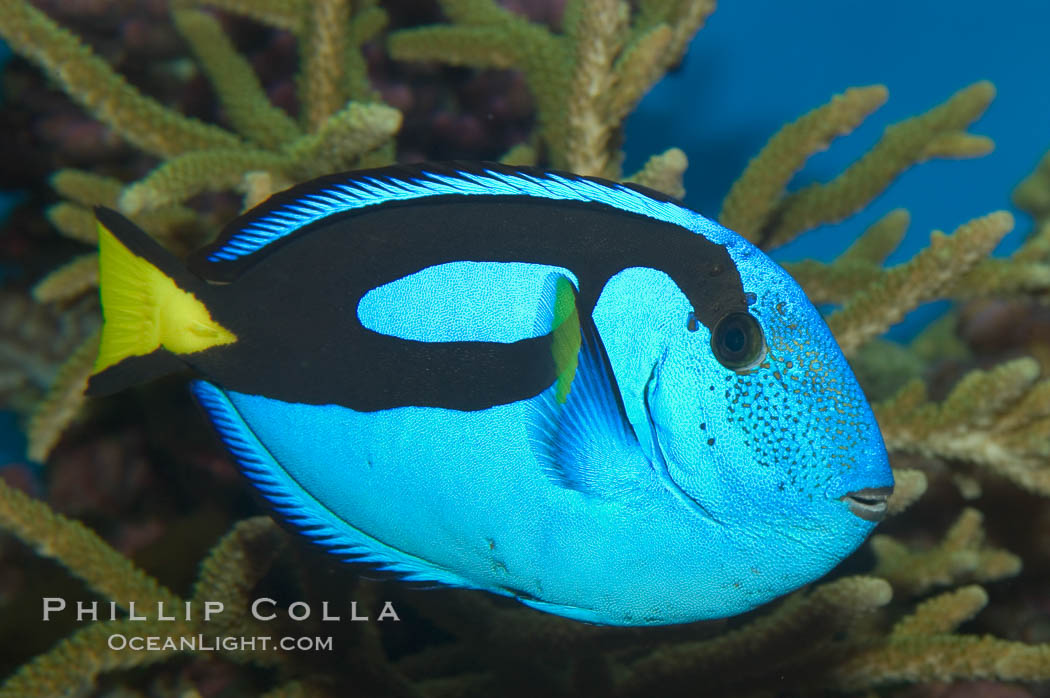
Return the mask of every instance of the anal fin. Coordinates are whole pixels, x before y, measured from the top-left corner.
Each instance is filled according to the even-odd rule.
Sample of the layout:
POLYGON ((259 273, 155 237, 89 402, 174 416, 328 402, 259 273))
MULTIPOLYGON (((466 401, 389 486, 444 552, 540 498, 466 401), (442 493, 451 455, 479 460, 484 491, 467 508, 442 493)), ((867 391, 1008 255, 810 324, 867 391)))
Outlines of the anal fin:
POLYGON ((191 383, 192 392, 210 419, 224 444, 236 460, 242 472, 271 506, 275 514, 294 528, 311 542, 344 561, 371 563, 381 570, 394 573, 408 581, 429 582, 468 588, 476 587, 458 574, 385 544, 360 530, 334 513, 301 486, 273 456, 248 425, 222 389, 206 381, 196 380, 191 383))

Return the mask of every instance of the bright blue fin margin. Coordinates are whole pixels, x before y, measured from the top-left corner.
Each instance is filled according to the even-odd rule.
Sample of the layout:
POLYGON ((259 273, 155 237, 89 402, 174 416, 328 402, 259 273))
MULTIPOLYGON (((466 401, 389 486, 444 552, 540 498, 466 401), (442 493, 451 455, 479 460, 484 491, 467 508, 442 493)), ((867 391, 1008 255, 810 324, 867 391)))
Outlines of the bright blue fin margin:
POLYGON ((383 204, 437 196, 520 196, 594 203, 668 222, 693 230, 698 215, 669 200, 662 200, 656 191, 646 193, 628 185, 570 174, 490 164, 477 167, 429 165, 414 167, 404 166, 330 176, 301 185, 260 207, 258 215, 252 211, 234 224, 240 227, 206 257, 208 262, 229 262, 249 255, 317 221, 345 212, 383 204))
POLYGON ((209 382, 198 380, 191 383, 191 390, 210 418, 222 441, 238 463, 243 473, 272 506, 275 513, 294 527, 307 539, 344 561, 372 563, 380 570, 396 573, 407 581, 434 582, 446 585, 471 588, 476 588, 460 576, 384 544, 353 527, 326 508, 298 484, 261 443, 222 390, 209 382))

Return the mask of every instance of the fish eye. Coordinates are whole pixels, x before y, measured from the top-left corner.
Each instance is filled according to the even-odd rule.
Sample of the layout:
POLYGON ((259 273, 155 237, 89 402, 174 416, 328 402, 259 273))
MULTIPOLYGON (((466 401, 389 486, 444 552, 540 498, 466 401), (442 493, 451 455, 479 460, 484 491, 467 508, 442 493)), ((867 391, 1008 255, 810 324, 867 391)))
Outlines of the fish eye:
POLYGON ((742 312, 733 312, 723 317, 715 326, 711 339, 711 347, 716 359, 724 366, 735 371, 745 371, 753 368, 761 362, 766 353, 766 347, 761 327, 755 318, 748 313, 742 312))

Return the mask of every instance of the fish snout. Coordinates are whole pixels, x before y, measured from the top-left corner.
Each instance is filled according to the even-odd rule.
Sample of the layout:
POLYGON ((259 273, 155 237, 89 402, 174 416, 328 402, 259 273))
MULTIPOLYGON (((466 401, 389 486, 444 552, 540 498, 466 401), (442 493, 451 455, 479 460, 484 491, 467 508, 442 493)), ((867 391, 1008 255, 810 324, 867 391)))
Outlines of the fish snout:
POLYGON ((893 486, 865 488, 844 494, 840 499, 848 504, 851 512, 864 520, 877 522, 883 519, 887 511, 887 502, 893 491, 893 486))

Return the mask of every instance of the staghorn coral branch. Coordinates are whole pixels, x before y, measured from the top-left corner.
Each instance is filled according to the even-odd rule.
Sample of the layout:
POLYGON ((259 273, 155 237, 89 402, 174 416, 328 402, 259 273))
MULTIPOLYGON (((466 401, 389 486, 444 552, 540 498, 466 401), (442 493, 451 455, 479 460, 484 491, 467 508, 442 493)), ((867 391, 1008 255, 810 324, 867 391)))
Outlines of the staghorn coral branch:
POLYGON ((303 106, 300 117, 306 131, 314 132, 321 128, 325 121, 343 107, 349 96, 346 92, 345 69, 345 59, 348 47, 348 31, 350 23, 350 0, 315 0, 308 4, 305 36, 299 43, 303 68, 300 74, 300 99, 303 106))
POLYGON ((785 264, 785 268, 803 288, 811 301, 816 304, 839 303, 876 282, 883 272, 881 264, 897 246, 905 234, 910 220, 908 212, 903 209, 895 209, 865 230, 849 248, 830 264, 809 260, 785 264))
POLYGON ((1012 255, 1012 259, 1023 262, 1044 262, 1050 260, 1050 220, 1046 220, 1036 227, 1017 251, 1012 255))
MULTIPOLYGON (((875 284, 885 273, 880 264, 897 245, 906 230, 908 218, 906 210, 897 209, 878 221, 860 236, 852 246, 830 264, 809 260, 785 264, 786 268, 800 284, 814 303, 839 303, 875 284)), ((960 300, 991 297, 1002 298, 1018 297, 1045 301, 1050 298, 1050 224, 1042 234, 1037 234, 1007 259, 982 259, 968 271, 951 280, 939 293, 939 297, 960 300)))
MULTIPOLYGON (((192 595, 193 602, 217 601, 222 603, 225 610, 233 610, 233 615, 223 615, 209 623, 206 631, 213 636, 259 636, 268 634, 268 628, 249 614, 251 594, 255 586, 269 570, 286 543, 286 536, 269 517, 259 516, 237 522, 233 527, 209 552, 202 564, 192 595)), ((252 648, 227 651, 227 655, 242 661, 251 661, 261 665, 277 665, 288 661, 282 653, 252 648)))
MULTIPOLYGON (((190 621, 176 614, 176 620, 154 618, 96 622, 76 632, 19 668, 0 689, 0 698, 22 698, 85 695, 102 673, 152 664, 182 652, 207 652, 202 638, 269 635, 270 630, 248 615, 248 598, 255 584, 269 568, 284 540, 283 533, 265 516, 239 522, 209 553, 195 587, 195 601, 223 601, 234 616, 214 618, 205 624, 199 605, 190 621), (160 636, 161 645, 155 650, 110 647, 110 636, 132 637, 160 636), (185 649, 182 640, 190 641, 185 649)), ((81 524, 53 512, 45 503, 32 499, 0 480, 0 527, 9 530, 41 554, 58 560, 74 575, 84 580, 93 590, 126 609, 131 601, 137 605, 136 613, 149 615, 155 608, 159 617, 162 603, 166 614, 190 605, 166 589, 81 524)), ((275 666, 288 665, 290 656, 282 652, 231 649, 213 642, 224 656, 236 662, 275 666)), ((321 684, 308 681, 301 686, 317 690, 321 684)), ((290 684, 288 695, 299 695, 290 684)))
POLYGON ((125 184, 117 179, 82 170, 70 169, 62 169, 51 175, 50 184, 57 193, 77 204, 87 207, 101 205, 114 207, 125 184))
MULTIPOLYGON (((289 159, 285 172, 295 180, 300 181, 332 172, 348 169, 360 164, 360 160, 383 147, 401 127, 401 114, 397 110, 383 104, 350 102, 340 111, 328 118, 316 133, 309 134, 292 144, 285 151, 289 159)), ((388 163, 391 153, 384 151, 382 160, 388 163)))
POLYGON ((611 162, 610 142, 613 137, 612 130, 619 125, 619 119, 613 121, 607 118, 600 104, 614 86, 613 63, 621 49, 627 27, 629 9, 623 0, 594 0, 581 4, 578 18, 569 37, 574 46, 574 65, 566 110, 564 163, 569 170, 580 174, 612 177, 617 175, 609 169, 620 164, 611 162))
POLYGON ((94 591, 125 609, 133 601, 139 609, 148 613, 161 602, 169 609, 179 602, 178 597, 140 570, 127 558, 112 548, 95 533, 82 524, 54 512, 43 502, 33 499, 0 479, 0 527, 12 533, 43 556, 54 559, 83 581, 94 591))
POLYGON ((207 557, 202 563, 192 597, 194 601, 217 600, 232 608, 241 608, 248 599, 253 588, 271 566, 288 539, 269 517, 259 516, 240 521, 210 550, 207 557))
POLYGON ((900 320, 909 311, 924 302, 935 299, 952 280, 975 266, 1013 226, 1013 218, 1008 212, 996 212, 961 225, 950 237, 935 231, 929 245, 908 262, 886 271, 867 287, 853 295, 842 308, 828 317, 828 324, 847 357, 864 343, 900 320))
POLYGON ((97 223, 92 212, 83 206, 67 202, 60 202, 47 208, 45 214, 51 224, 65 237, 94 246, 97 245, 97 223))
POLYGON ((606 94, 604 108, 607 114, 606 120, 611 123, 618 124, 632 111, 651 85, 655 84, 666 70, 665 61, 675 34, 667 24, 659 24, 641 36, 626 49, 622 53, 613 66, 612 84, 617 87, 606 94))
POLYGON ((703 26, 707 19, 714 11, 716 7, 716 0, 678 0, 677 7, 671 16, 672 40, 664 60, 667 68, 678 64, 682 60, 693 37, 703 26))
POLYGON ((641 170, 626 178, 622 181, 638 183, 679 199, 684 198, 685 190, 682 180, 685 171, 688 166, 688 161, 684 152, 677 148, 671 148, 663 153, 651 156, 641 170))
POLYGON ((984 259, 970 271, 953 282, 946 291, 946 295, 956 300, 966 300, 984 297, 1011 297, 1034 298, 1045 301, 1050 297, 1050 264, 1039 262, 1026 262, 1015 255, 1008 259, 984 259))
POLYGON ((994 141, 984 136, 977 136, 963 132, 951 132, 937 135, 925 145, 920 152, 918 162, 934 158, 966 158, 981 157, 994 151, 994 141))
POLYGON ((0 6, 0 35, 14 50, 36 63, 59 82, 68 94, 121 136, 137 147, 151 154, 168 157, 192 150, 211 148, 229 148, 238 146, 240 142, 236 136, 220 128, 182 115, 143 95, 128 83, 74 36, 24 0, 5 0, 0 6))
POLYGON ((799 653, 809 652, 859 617, 887 604, 893 595, 886 581, 869 577, 850 577, 819 586, 806 596, 796 592, 771 613, 741 628, 707 641, 682 643, 659 649, 632 664, 629 676, 618 685, 617 694, 623 696, 649 696, 671 691, 672 686, 701 682, 710 687, 717 676, 725 683, 738 681, 737 675, 746 676, 755 683, 760 683, 763 676, 777 673, 780 666, 790 663, 799 653), (734 667, 748 667, 737 672, 734 667))
POLYGON ((440 0, 441 8, 450 20, 456 23, 469 24, 480 26, 502 26, 509 22, 519 22, 523 24, 529 24, 526 20, 502 8, 493 0, 440 0))
POLYGON ((909 615, 894 624, 891 634, 896 637, 929 635, 953 632, 963 623, 971 619, 987 605, 988 595, 982 587, 975 585, 969 585, 937 596, 923 602, 909 615))
MULTIPOLYGON (((378 625, 366 623, 358 627, 357 642, 348 662, 353 674, 367 680, 373 687, 374 694, 394 698, 422 698, 425 694, 408 678, 402 672, 400 666, 389 661, 386 650, 383 645, 378 625)), ((355 593, 355 598, 368 607, 374 605, 379 597, 376 583, 362 580, 355 593)))
POLYGON ((182 0, 183 4, 190 6, 207 6, 244 16, 278 29, 282 29, 294 33, 300 33, 303 28, 303 17, 306 11, 307 0, 193 0, 182 0))
POLYGON ((671 38, 662 60, 665 69, 678 64, 684 55, 691 39, 702 27, 716 6, 715 0, 640 0, 634 26, 634 35, 631 42, 660 24, 665 24, 672 29, 671 38))
MULTIPOLYGON (((349 100, 381 102, 379 93, 372 87, 368 73, 368 66, 362 51, 363 45, 377 36, 386 26, 389 20, 387 13, 379 7, 367 7, 356 12, 351 18, 344 62, 345 66, 345 95, 349 100)), ((388 160, 393 161, 393 155, 388 160)))
POLYGON ((350 44, 359 50, 361 45, 377 37, 380 32, 385 28, 389 20, 387 13, 379 7, 367 7, 355 12, 351 20, 349 35, 350 44))
POLYGON ((832 668, 827 678, 831 687, 843 691, 859 691, 876 687, 904 683, 947 682, 963 680, 994 679, 1002 681, 1044 681, 1050 678, 1050 644, 1030 645, 989 637, 945 635, 917 638, 906 638, 857 653, 832 668))
POLYGON ((938 404, 929 402, 922 382, 912 381, 890 400, 873 406, 888 448, 894 451, 959 460, 985 466, 1030 491, 1050 496, 1050 467, 1046 464, 1050 451, 1050 380, 1039 380, 1039 365, 1032 359, 1019 359, 1002 364, 991 371, 972 371, 962 379, 944 401, 938 404))
POLYGON ((995 89, 990 82, 979 82, 958 92, 943 104, 925 113, 888 127, 880 141, 861 158, 828 183, 810 185, 784 198, 759 238, 764 248, 773 248, 788 242, 802 232, 818 225, 840 221, 864 207, 886 188, 895 177, 912 166, 930 157, 968 157, 985 154, 990 148, 990 140, 981 140, 982 148, 973 148, 973 137, 962 139, 955 137, 981 115, 994 97, 995 89), (946 150, 952 143, 960 148, 956 151, 946 150))
POLYGON ((937 586, 947 586, 970 581, 987 582, 1014 576, 1020 572, 1021 562, 1018 557, 1004 550, 984 546, 983 516, 976 509, 966 508, 948 531, 940 544, 929 550, 914 550, 886 535, 872 536, 871 545, 877 560, 873 574, 886 579, 901 596, 918 596, 937 586))
MULTIPOLYGON (((508 45, 503 37, 488 27, 459 27, 436 26, 398 31, 390 37, 388 45, 391 55, 400 60, 433 61, 439 60, 450 65, 505 69, 513 67, 521 50, 519 45, 508 45)), ((531 33, 533 40, 542 41, 537 30, 531 33)))
POLYGON ((552 150, 551 159, 557 165, 564 165, 560 155, 565 149, 565 108, 572 72, 572 48, 543 27, 505 10, 489 0, 444 0, 441 4, 446 15, 456 25, 438 25, 399 31, 390 36, 387 45, 391 56, 400 60, 438 60, 446 64, 487 68, 520 68, 537 103, 540 140, 552 150))
POLYGON ((538 159, 538 154, 534 146, 531 143, 525 142, 516 145, 509 149, 499 160, 500 163, 508 165, 536 166, 538 159))
POLYGON ((893 492, 887 504, 887 516, 893 516, 903 512, 918 500, 925 492, 927 488, 927 478, 923 472, 915 469, 895 468, 893 474, 895 483, 893 492))
POLYGON ((171 159, 159 166, 143 179, 129 186, 120 197, 119 208, 123 213, 132 216, 185 202, 192 197, 203 192, 227 189, 237 189, 242 187, 245 173, 257 170, 281 170, 288 165, 288 159, 269 150, 237 148, 233 149, 214 149, 191 152, 171 159))
POLYGON ((778 208, 782 202, 783 193, 790 180, 812 155, 827 148, 833 139, 851 132, 868 116, 886 101, 889 92, 882 84, 866 87, 852 88, 779 130, 750 162, 725 198, 718 221, 756 244, 763 241, 768 223, 779 215, 778 208))
MULTIPOLYGON (((191 209, 180 205, 170 205, 132 215, 131 219, 155 237, 170 242, 175 232, 193 231, 192 238, 199 242, 205 226, 201 216, 191 209)), ((63 236, 97 247, 97 223, 93 211, 86 207, 68 202, 61 202, 48 208, 45 215, 63 236)), ((116 203, 104 204, 116 209, 116 203)))
POLYGON ((905 235, 910 222, 910 213, 905 209, 899 208, 891 211, 874 223, 867 229, 837 258, 836 262, 852 263, 871 263, 880 266, 885 260, 898 246, 905 235))
POLYGON ((55 308, 37 303, 23 293, 3 290, 0 294, 0 398, 7 407, 22 415, 29 414, 40 402, 44 390, 53 382, 59 366, 98 326, 100 320, 96 302, 88 300, 68 304, 60 314, 55 308))
POLYGON ((286 177, 280 174, 267 171, 250 171, 244 175, 243 185, 245 190, 243 201, 243 208, 247 210, 261 203, 275 193, 292 186, 292 182, 286 177))
POLYGON ((236 131, 258 146, 274 149, 299 137, 301 132, 293 119, 282 110, 271 103, 250 63, 238 53, 217 20, 208 13, 191 9, 175 9, 172 14, 175 26, 191 48, 213 86, 227 116, 236 131))
POLYGON ((327 119, 318 133, 306 134, 282 151, 240 148, 231 150, 216 149, 190 153, 168 160, 143 179, 127 188, 120 198, 120 210, 130 215, 141 214, 183 202, 201 192, 225 189, 247 190, 245 178, 248 173, 259 171, 270 172, 292 181, 300 181, 329 172, 350 168, 365 154, 383 145, 400 127, 401 119, 399 111, 380 104, 350 103, 345 109, 327 119))
POLYGON ((537 103, 538 141, 553 167, 617 179, 620 174, 620 122, 641 96, 680 56, 684 46, 714 8, 714 2, 651 3, 629 23, 628 5, 623 0, 575 1, 566 4, 563 21, 564 33, 555 35, 546 28, 509 12, 490 0, 442 0, 441 6, 453 25, 438 25, 394 32, 387 44, 393 57, 405 60, 439 60, 449 64, 489 68, 520 68, 537 103))
POLYGON ((787 263, 783 265, 805 292, 810 301, 816 305, 836 303, 840 303, 854 296, 861 294, 863 290, 877 284, 886 272, 880 266, 865 262, 836 261, 829 264, 810 259, 795 262, 787 263))
POLYGON ((153 635, 164 637, 179 637, 192 634, 192 626, 180 621, 171 622, 117 620, 93 623, 73 633, 47 652, 37 656, 23 666, 0 687, 0 698, 72 698, 86 695, 92 691, 99 676, 106 672, 150 665, 167 659, 179 653, 178 650, 160 648, 151 651, 135 650, 126 646, 121 649, 111 649, 108 643, 111 636, 138 637, 153 635))
POLYGON ((44 400, 35 409, 29 424, 27 454, 33 461, 44 462, 63 432, 75 418, 84 402, 84 391, 98 352, 99 334, 97 330, 81 344, 61 367, 56 378, 44 400))
POLYGON ((50 273, 33 287, 32 292, 33 298, 39 302, 52 302, 68 300, 76 297, 90 289, 98 285, 98 258, 96 252, 79 256, 75 259, 50 273))
POLYGON ((1041 159, 1033 172, 1020 182, 1013 192, 1012 199, 1015 204, 1038 221, 1046 223, 1050 214, 1050 152, 1047 152, 1041 159))
POLYGON ((823 689, 856 692, 893 684, 984 679, 1007 681, 1040 681, 1050 678, 1050 644, 1032 645, 989 637, 963 636, 952 634, 957 627, 977 614, 988 603, 987 593, 979 586, 967 586, 937 596, 921 604, 910 614, 897 622, 888 636, 859 643, 852 651, 829 667, 829 671, 821 677, 823 689))

